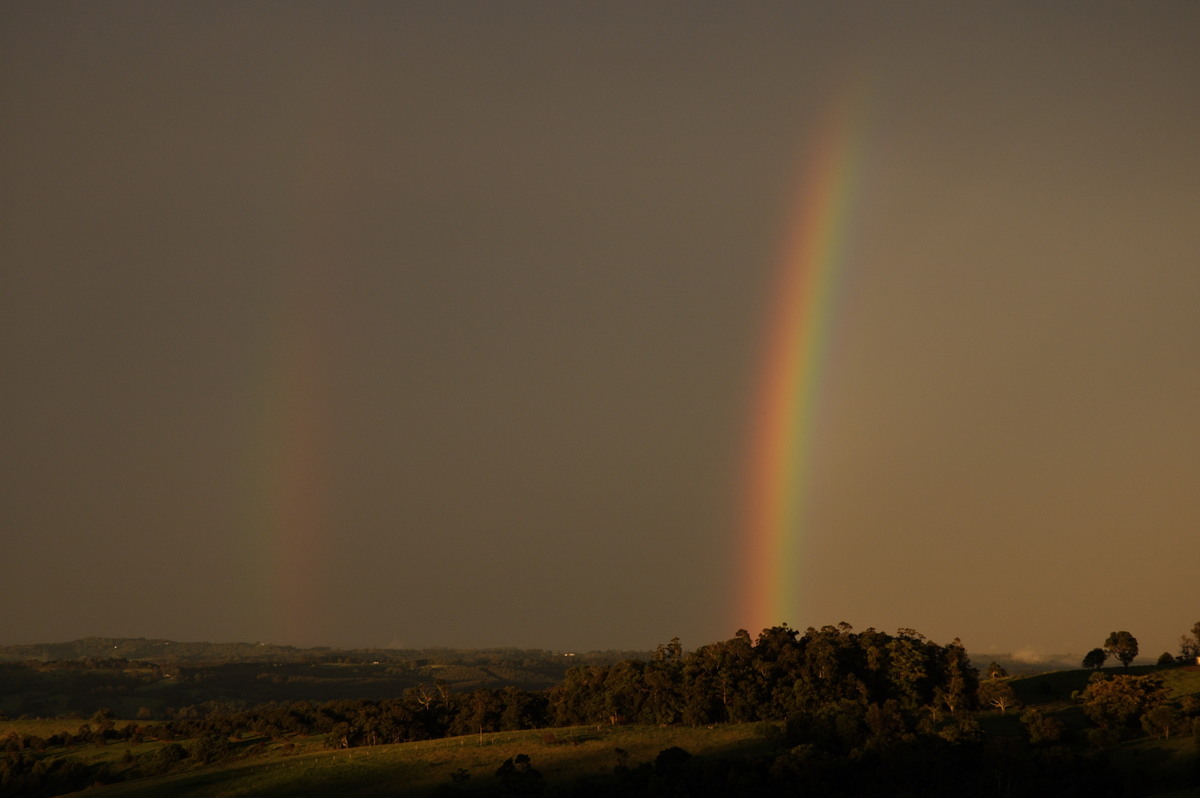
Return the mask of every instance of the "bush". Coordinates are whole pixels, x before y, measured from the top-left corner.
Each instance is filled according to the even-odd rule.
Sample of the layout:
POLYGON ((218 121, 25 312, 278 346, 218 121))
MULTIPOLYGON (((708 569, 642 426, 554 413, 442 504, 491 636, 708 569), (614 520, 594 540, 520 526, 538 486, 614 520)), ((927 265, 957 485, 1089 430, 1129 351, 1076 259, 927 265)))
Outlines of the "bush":
POLYGON ((227 757, 232 753, 233 747, 228 738, 217 734, 209 734, 198 739, 192 747, 192 756, 201 762, 207 764, 211 764, 227 757))
POLYGON ((686 765, 692 756, 688 751, 677 746, 673 746, 659 752, 655 760, 655 767, 660 770, 681 768, 686 765))
POLYGON ((1055 718, 1046 716, 1039 710, 1035 708, 1031 708, 1022 713, 1021 718, 1031 743, 1036 744, 1043 744, 1060 742, 1063 732, 1063 724, 1055 718))
POLYGON ((188 752, 180 743, 172 742, 161 747, 144 757, 145 767, 148 772, 152 774, 165 773, 178 763, 188 757, 188 752))
POLYGON ((1142 727, 1147 733, 1156 738, 1169 739, 1172 733, 1180 733, 1184 731, 1185 725, 1183 715, 1173 706, 1165 703, 1154 707, 1141 716, 1140 722, 1142 727))
POLYGON ((496 774, 500 781, 503 794, 520 795, 534 795, 544 793, 545 785, 541 773, 532 767, 529 755, 521 753, 514 758, 509 758, 497 769, 496 774))
POLYGON ((1081 696, 1084 701, 1083 713, 1093 722, 1103 728, 1119 733, 1136 729, 1141 716, 1165 702, 1168 694, 1161 679, 1153 676, 1119 675, 1107 678, 1095 673, 1081 696))

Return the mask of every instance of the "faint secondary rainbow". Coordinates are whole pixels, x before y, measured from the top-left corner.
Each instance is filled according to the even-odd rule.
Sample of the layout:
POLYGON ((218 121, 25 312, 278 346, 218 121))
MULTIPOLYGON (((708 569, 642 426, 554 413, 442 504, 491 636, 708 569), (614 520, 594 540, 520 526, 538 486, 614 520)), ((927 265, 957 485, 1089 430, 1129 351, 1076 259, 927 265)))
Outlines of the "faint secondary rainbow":
POLYGON ((246 565, 264 641, 312 646, 327 632, 327 586, 335 551, 331 521, 333 499, 331 458, 333 439, 331 355, 337 299, 329 284, 347 247, 340 231, 348 214, 346 199, 350 185, 345 162, 349 157, 341 129, 347 122, 338 109, 340 77, 335 65, 326 65, 297 89, 298 104, 289 110, 297 120, 269 163, 278 175, 265 226, 269 236, 263 246, 274 281, 265 291, 258 345, 254 354, 253 413, 246 469, 248 546, 256 550, 246 565))
POLYGON ((802 154, 798 191, 788 221, 777 273, 773 283, 752 412, 740 545, 743 553, 740 624, 753 631, 784 622, 798 621, 804 538, 812 468, 812 447, 824 360, 828 350, 834 306, 849 235, 852 206, 863 153, 865 91, 860 87, 845 92, 826 114, 802 154))
POLYGON ((327 357, 319 307, 311 296, 295 295, 314 291, 309 286, 288 286, 273 314, 261 388, 255 471, 251 476, 254 512, 252 533, 261 547, 257 578, 261 580, 259 614, 265 630, 262 637, 273 642, 311 643, 311 626, 321 614, 320 577, 327 552, 328 469, 329 427, 327 357))

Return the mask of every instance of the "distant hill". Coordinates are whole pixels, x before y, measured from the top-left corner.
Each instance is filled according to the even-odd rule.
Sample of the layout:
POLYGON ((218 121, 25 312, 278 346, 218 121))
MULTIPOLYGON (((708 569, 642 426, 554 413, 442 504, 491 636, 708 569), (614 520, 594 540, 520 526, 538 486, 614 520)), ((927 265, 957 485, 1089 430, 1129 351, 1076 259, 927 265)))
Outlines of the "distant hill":
POLYGON ((617 650, 565 654, 537 649, 499 648, 467 649, 436 648, 422 649, 375 648, 367 649, 338 649, 327 647, 302 648, 257 642, 182 642, 165 639, 89 637, 67 642, 0 646, 0 662, 53 661, 123 659, 147 661, 160 664, 267 663, 324 662, 335 660, 350 662, 422 662, 443 665, 522 662, 543 665, 548 662, 564 662, 563 670, 573 664, 609 664, 632 658, 646 658, 650 652, 617 650))
POLYGON ((143 705, 154 710, 221 699, 251 702, 393 697, 418 684, 440 682, 457 691, 510 686, 539 691, 560 684, 570 668, 579 665, 611 665, 626 659, 649 658, 649 652, 612 651, 571 654, 512 648, 474 649, 364 649, 302 648, 259 643, 182 642, 163 639, 91 637, 69 642, 0 646, 0 715, 41 717, 77 713, 88 714, 105 707, 131 718, 143 705))
POLYGON ((1035 658, 1025 655, 1015 655, 1008 653, 989 653, 979 654, 971 651, 971 662, 985 674, 990 663, 994 662, 1000 665, 1011 674, 1034 674, 1049 671, 1079 669, 1083 655, 1065 654, 1042 655, 1035 658))
POLYGON ((254 643, 181 642, 161 639, 92 637, 70 642, 0 647, 0 716, 19 717, 87 716, 106 708, 127 719, 144 710, 157 717, 170 708, 223 700, 246 703, 392 698, 417 685, 440 683, 456 691, 510 687, 542 691, 562 682, 570 668, 577 665, 610 665, 625 659, 648 656, 647 652, 595 652, 569 655, 539 650, 505 649, 429 649, 425 650, 300 648, 254 643))
POLYGON ((92 659, 96 660, 117 658, 176 663, 206 661, 240 662, 267 661, 291 661, 314 657, 327 658, 331 649, 298 649, 294 647, 252 643, 179 642, 165 639, 90 637, 68 642, 0 646, 0 661, 54 661, 92 659))

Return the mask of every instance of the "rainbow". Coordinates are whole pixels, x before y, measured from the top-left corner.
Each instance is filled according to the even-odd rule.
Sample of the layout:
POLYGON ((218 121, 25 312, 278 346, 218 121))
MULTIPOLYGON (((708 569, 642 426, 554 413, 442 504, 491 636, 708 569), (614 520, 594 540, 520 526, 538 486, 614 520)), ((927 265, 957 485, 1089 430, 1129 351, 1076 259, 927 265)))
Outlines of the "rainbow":
POLYGON ((799 611, 802 544, 805 534, 814 427, 816 423, 823 363, 828 349, 840 272, 845 260, 851 207, 863 154, 865 91, 858 85, 831 105, 802 156, 800 188, 789 217, 777 274, 772 283, 762 359, 754 390, 740 536, 742 586, 738 624, 752 631, 781 623, 799 611))
POLYGON ((259 539, 263 561, 259 565, 259 613, 267 640, 288 644, 310 643, 313 620, 323 615, 318 588, 322 564, 327 555, 325 530, 328 500, 327 452, 329 447, 328 362, 318 312, 313 306, 312 286, 292 286, 286 288, 271 322, 274 328, 268 351, 258 419, 260 431, 253 483, 256 499, 253 535, 259 539))
POLYGON ((271 203, 266 245, 274 280, 265 290, 259 347, 253 354, 252 417, 247 421, 250 432, 244 477, 247 491, 246 534, 258 549, 246 567, 252 584, 253 611, 265 641, 301 645, 317 644, 326 613, 329 562, 334 553, 330 525, 332 499, 330 466, 333 436, 331 361, 332 318, 336 317, 335 292, 330 290, 334 264, 344 255, 345 245, 339 238, 339 225, 347 215, 345 200, 349 192, 345 148, 338 128, 344 118, 336 112, 339 82, 335 64, 332 73, 321 72, 306 84, 295 111, 298 122, 282 140, 271 165, 280 176, 271 203))

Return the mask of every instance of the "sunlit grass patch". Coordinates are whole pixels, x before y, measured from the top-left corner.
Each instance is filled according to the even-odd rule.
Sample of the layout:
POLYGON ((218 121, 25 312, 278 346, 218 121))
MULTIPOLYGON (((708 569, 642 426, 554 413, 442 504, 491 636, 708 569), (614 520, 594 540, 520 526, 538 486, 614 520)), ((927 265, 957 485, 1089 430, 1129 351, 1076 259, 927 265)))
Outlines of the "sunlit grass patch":
POLYGON ((89 791, 99 798, 149 798, 166 794, 188 798, 271 798, 337 795, 341 798, 384 794, 422 796, 456 782, 465 789, 495 789, 497 768, 506 760, 525 753, 549 784, 609 776, 620 762, 638 763, 651 761, 665 748, 677 746, 697 755, 764 754, 774 750, 779 734, 777 726, 765 723, 708 727, 574 727, 468 736, 373 747, 284 755, 284 749, 276 748, 255 759, 230 762, 222 766, 117 784, 89 791))

